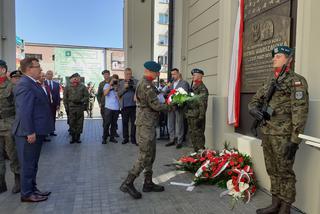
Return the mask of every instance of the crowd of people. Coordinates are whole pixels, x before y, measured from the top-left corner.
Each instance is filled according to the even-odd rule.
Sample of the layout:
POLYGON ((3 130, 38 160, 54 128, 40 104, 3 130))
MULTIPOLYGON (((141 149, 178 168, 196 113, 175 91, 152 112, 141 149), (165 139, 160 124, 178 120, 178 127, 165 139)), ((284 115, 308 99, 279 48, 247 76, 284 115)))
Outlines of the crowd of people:
MULTIPOLYGON (((146 61, 144 65, 144 71, 142 79, 138 82, 133 76, 133 71, 129 68, 125 68, 125 79, 120 81, 118 75, 111 75, 109 70, 101 71, 104 79, 99 85, 97 93, 97 98, 103 123, 102 145, 110 142, 117 143, 118 116, 121 112, 122 117, 123 139, 122 144, 132 143, 139 146, 138 158, 129 172, 127 177, 120 186, 120 190, 131 195, 136 200, 143 196, 134 186, 135 179, 144 171, 145 178, 142 192, 163 192, 165 187, 153 183, 152 179, 156 150, 156 127, 159 123, 160 117, 160 127, 167 123, 169 135, 169 141, 166 146, 176 145, 176 148, 181 148, 188 132, 188 139, 196 152, 205 148, 205 132, 206 113, 208 102, 208 90, 202 80, 204 73, 202 69, 195 68, 191 70, 192 80, 191 84, 182 79, 180 71, 176 68, 171 70, 171 79, 166 83, 162 81, 157 89, 154 83, 159 77, 161 65, 153 61, 146 61), (179 106, 166 102, 166 97, 171 90, 182 88, 186 91, 194 93, 200 98, 179 106)), ((20 63, 20 71, 8 72, 6 61, 0 60, 0 193, 7 191, 7 187, 5 179, 5 158, 11 161, 10 165, 15 181, 11 192, 16 193, 20 192, 22 202, 38 202, 47 200, 51 192, 47 191, 40 191, 37 187, 36 177, 42 144, 47 136, 56 136, 55 129, 56 110, 60 108, 60 85, 53 80, 53 71, 43 73, 37 58, 25 58, 20 63)), ((295 73, 291 67, 293 50, 286 46, 279 46, 272 49, 273 65, 273 71, 271 76, 252 98, 249 104, 249 112, 260 125, 262 134, 262 144, 267 171, 271 181, 272 204, 266 208, 258 209, 256 213, 290 213, 290 206, 295 200, 295 174, 293 170, 294 159, 300 141, 298 134, 303 132, 307 119, 309 103, 308 86, 304 77, 295 73)), ((80 136, 83 130, 84 111, 88 110, 88 114, 92 117, 92 106, 88 108, 89 101, 95 99, 95 93, 91 84, 86 87, 81 81, 80 74, 76 73, 70 76, 70 82, 64 89, 63 101, 68 117, 69 130, 71 137, 70 143, 81 143, 80 136)))

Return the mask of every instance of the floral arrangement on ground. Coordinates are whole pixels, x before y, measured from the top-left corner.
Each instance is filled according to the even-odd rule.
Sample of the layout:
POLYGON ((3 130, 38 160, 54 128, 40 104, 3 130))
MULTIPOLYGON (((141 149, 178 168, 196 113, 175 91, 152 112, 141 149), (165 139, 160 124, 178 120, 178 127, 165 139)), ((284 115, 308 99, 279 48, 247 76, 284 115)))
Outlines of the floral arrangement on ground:
POLYGON ((198 151, 182 157, 174 162, 174 164, 178 170, 188 171, 195 174, 194 180, 195 186, 203 183, 216 185, 227 190, 221 193, 220 196, 228 195, 232 196, 233 207, 238 200, 242 199, 246 204, 250 201, 256 190, 257 182, 254 173, 252 161, 251 157, 242 153, 235 149, 229 149, 229 145, 225 143, 225 148, 220 152, 208 149, 198 151))

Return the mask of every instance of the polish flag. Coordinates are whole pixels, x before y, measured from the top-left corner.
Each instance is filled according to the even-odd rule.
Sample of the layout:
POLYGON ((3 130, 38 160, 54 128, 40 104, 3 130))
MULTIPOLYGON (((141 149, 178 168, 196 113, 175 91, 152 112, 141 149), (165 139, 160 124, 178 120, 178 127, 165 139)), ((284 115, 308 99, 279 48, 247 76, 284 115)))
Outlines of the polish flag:
POLYGON ((233 43, 232 56, 231 61, 229 78, 228 93, 228 124, 231 125, 233 124, 237 128, 239 124, 240 99, 240 84, 241 72, 242 54, 243 36, 244 4, 244 0, 239 0, 239 5, 238 9, 236 22, 235 26, 233 43))

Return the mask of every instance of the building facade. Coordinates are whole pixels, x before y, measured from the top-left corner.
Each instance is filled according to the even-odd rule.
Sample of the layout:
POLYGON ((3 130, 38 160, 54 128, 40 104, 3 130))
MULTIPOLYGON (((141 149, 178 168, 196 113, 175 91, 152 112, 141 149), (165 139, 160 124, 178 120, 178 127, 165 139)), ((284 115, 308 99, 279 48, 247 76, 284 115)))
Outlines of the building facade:
MULTIPOLYGON (((198 66, 205 71, 204 81, 209 90, 209 95, 206 125, 206 146, 215 149, 222 149, 226 140, 241 151, 250 155, 253 159, 258 180, 262 188, 269 189, 270 184, 265 168, 261 140, 239 132, 234 127, 227 124, 227 110, 228 86, 234 30, 238 5, 238 1, 230 0, 174 0, 173 59, 173 67, 178 67, 183 73, 184 78, 190 81, 191 77, 190 70, 198 66)), ((282 4, 296 4, 296 17, 293 21, 294 37, 290 44, 295 44, 296 52, 295 61, 295 71, 305 77, 309 83, 310 111, 305 134, 319 138, 320 116, 320 91, 317 82, 319 75, 320 62, 316 59, 320 45, 320 30, 316 23, 320 16, 317 11, 320 6, 320 1, 316 0, 300 1, 291 1, 287 0, 263 1, 259 3, 282 4)), ((302 143, 296 155, 295 169, 297 176, 297 196, 294 206, 307 213, 319 213, 320 207, 319 203, 320 197, 320 173, 317 166, 320 161, 320 150, 302 143)), ((134 10, 130 15, 134 19, 143 15, 144 19, 143 24, 149 26, 148 17, 152 18, 151 14, 143 12, 151 8, 149 1, 135 1, 134 10)), ((151 39, 152 35, 147 35, 147 27, 141 34, 130 26, 124 25, 127 32, 126 37, 132 44, 136 42, 135 38, 142 36, 146 39, 151 39), (131 37, 133 32, 136 37, 131 37)), ((135 56, 129 51, 127 55, 128 66, 140 66, 145 58, 141 61, 137 59, 133 60, 135 56)), ((140 49, 146 57, 151 49, 140 46, 140 49)), ((258 1, 245 1, 254 4, 258 1)), ((125 52, 129 47, 125 45, 125 52)), ((133 21, 134 25, 139 23, 133 21)))

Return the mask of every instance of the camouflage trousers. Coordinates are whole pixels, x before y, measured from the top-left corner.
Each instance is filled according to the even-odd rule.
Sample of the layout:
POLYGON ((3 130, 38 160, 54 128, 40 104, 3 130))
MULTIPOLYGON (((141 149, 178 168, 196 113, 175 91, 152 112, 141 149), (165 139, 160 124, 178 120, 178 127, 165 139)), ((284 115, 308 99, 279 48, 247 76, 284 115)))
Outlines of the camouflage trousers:
POLYGON ((204 135, 205 129, 205 119, 203 119, 189 118, 187 119, 188 127, 189 142, 191 142, 195 152, 201 149, 205 148, 205 133, 204 135))
POLYGON ((139 176, 142 171, 144 170, 145 177, 146 176, 152 176, 153 172, 152 168, 155 160, 156 152, 156 128, 154 127, 139 125, 140 126, 136 126, 136 131, 137 143, 139 146, 139 151, 138 158, 133 167, 129 172, 131 174, 136 175, 134 176, 139 176))
POLYGON ((83 130, 84 114, 83 109, 81 108, 71 108, 70 107, 68 116, 69 120, 69 124, 71 133, 76 134, 81 134, 83 130))
POLYGON ((17 154, 16 147, 13 137, 11 134, 7 134, 9 135, 0 135, 0 177, 5 175, 6 169, 5 159, 6 155, 7 155, 11 163, 10 164, 11 171, 16 174, 19 174, 20 168, 17 154))
POLYGON ((271 193, 281 199, 288 203, 293 203, 295 200, 296 191, 295 186, 296 181, 295 174, 293 170, 294 158, 292 160, 288 160, 284 158, 284 151, 283 147, 285 143, 290 142, 290 136, 281 136, 267 135, 263 135, 262 140, 262 145, 264 154, 266 169, 271 181, 271 193))

